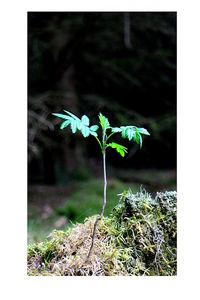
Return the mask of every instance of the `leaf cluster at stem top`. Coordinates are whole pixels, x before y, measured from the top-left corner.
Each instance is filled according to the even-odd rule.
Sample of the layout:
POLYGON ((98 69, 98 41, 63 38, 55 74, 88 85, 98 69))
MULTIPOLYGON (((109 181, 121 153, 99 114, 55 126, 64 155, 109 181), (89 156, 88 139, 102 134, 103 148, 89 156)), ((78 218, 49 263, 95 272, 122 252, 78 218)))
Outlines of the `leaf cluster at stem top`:
POLYGON ((150 135, 148 131, 144 128, 139 128, 135 126, 129 125, 130 126, 111 127, 109 122, 107 118, 100 113, 99 116, 99 122, 102 129, 102 141, 99 140, 98 136, 97 131, 99 127, 98 125, 94 125, 90 126, 90 121, 88 117, 84 114, 80 119, 69 111, 64 110, 65 114, 53 113, 53 115, 65 120, 61 125, 59 129, 63 129, 69 125, 71 126, 72 133, 76 133, 77 130, 81 131, 82 135, 86 138, 90 135, 94 136, 98 142, 102 152, 106 152, 106 148, 110 147, 115 149, 123 158, 127 152, 127 148, 122 145, 113 142, 108 144, 108 140, 112 137, 111 136, 117 133, 121 133, 121 138, 126 138, 130 141, 133 141, 140 145, 140 149, 142 146, 142 135, 150 135), (108 136, 107 129, 111 131, 108 136))

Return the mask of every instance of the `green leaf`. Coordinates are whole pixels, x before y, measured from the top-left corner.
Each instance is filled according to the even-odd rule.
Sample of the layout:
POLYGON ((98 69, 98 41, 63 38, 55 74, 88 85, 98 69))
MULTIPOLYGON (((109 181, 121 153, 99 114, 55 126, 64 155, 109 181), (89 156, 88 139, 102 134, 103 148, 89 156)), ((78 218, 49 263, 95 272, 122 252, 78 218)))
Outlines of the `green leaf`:
POLYGON ((85 115, 83 115, 81 119, 81 121, 83 124, 84 125, 89 126, 89 118, 85 115))
POLYGON ((90 134, 96 137, 98 136, 96 132, 94 131, 90 131, 90 134))
MULTIPOLYGON (((98 125, 94 125, 90 127, 89 126, 89 122, 90 124, 89 118, 85 115, 83 115, 81 119, 80 119, 72 113, 68 111, 64 110, 64 111, 67 115, 57 113, 53 113, 53 115, 60 118, 66 120, 61 124, 60 129, 64 129, 66 127, 70 124, 72 132, 76 133, 77 129, 80 130, 84 137, 89 137, 87 136, 92 135, 97 138, 98 134, 95 132, 99 129, 98 125)), ((110 128, 112 132, 109 136, 108 138, 114 134, 114 133, 121 132, 121 137, 129 139, 129 141, 133 140, 134 141, 142 147, 142 134, 146 135, 150 135, 148 131, 144 128, 138 128, 135 126, 125 126, 115 127, 111 128, 108 119, 100 113, 99 116, 100 123, 105 135, 105 133, 106 129, 110 128)), ((126 151, 127 153, 127 148, 123 146, 116 143, 111 143, 107 145, 107 147, 111 147, 116 149, 116 150, 120 155, 124 157, 125 153, 126 151)))
POLYGON ((122 132, 121 135, 123 138, 126 138, 126 127, 124 126, 122 126, 120 127, 122 131, 120 132, 122 132))
POLYGON ((80 120, 79 118, 72 113, 68 111, 64 110, 62 110, 71 116, 72 118, 80 120))
POLYGON ((129 140, 130 142, 133 137, 134 133, 133 128, 129 128, 131 127, 127 128, 127 129, 126 133, 129 140))
POLYGON ((89 118, 85 115, 83 115, 81 119, 80 119, 72 113, 68 111, 64 110, 68 115, 54 113, 53 115, 66 120, 66 121, 61 124, 60 128, 63 129, 69 125, 70 124, 72 132, 75 133, 76 133, 77 129, 80 130, 84 137, 88 137, 90 134, 96 137, 97 137, 97 133, 95 132, 98 128, 98 126, 96 125, 91 126, 91 128, 87 127, 89 126, 89 118))
POLYGON ((133 133, 133 137, 132 140, 135 141, 136 141, 137 133, 135 129, 134 129, 133 133))
POLYGON ((140 142, 140 150, 142 147, 142 136, 141 135, 139 136, 140 142))
POLYGON ((112 132, 116 132, 115 133, 123 131, 122 130, 122 129, 118 127, 113 127, 112 130, 112 132))
POLYGON ((137 127, 136 129, 135 136, 134 135, 134 140, 138 145, 140 141, 140 135, 137 130, 137 127))
POLYGON ((82 128, 82 124, 80 119, 77 119, 76 121, 78 130, 81 130, 82 128))
POLYGON ((103 131, 107 131, 105 130, 108 129, 110 126, 108 119, 100 113, 99 116, 100 123, 103 130, 103 131))
POLYGON ((62 119, 67 119, 65 120, 72 119, 68 116, 63 114, 56 113, 52 113, 52 115, 56 116, 62 119))
POLYGON ((71 121, 71 129, 73 133, 76 133, 77 128, 76 124, 76 120, 72 120, 74 121, 71 121))
POLYGON ((150 135, 146 129, 144 128, 138 128, 135 126, 121 126, 121 136, 124 138, 128 138, 130 142, 132 140, 134 141, 141 146, 139 147, 142 148, 142 138, 141 134, 148 135, 150 135))
POLYGON ((113 143, 109 143, 107 146, 107 147, 111 147, 115 149, 116 149, 116 150, 123 158, 125 155, 126 152, 127 154, 127 148, 122 145, 112 142, 113 143))
POLYGON ((65 121, 61 124, 60 129, 64 129, 66 127, 70 124, 71 120, 67 120, 65 121))
POLYGON ((83 125, 82 128, 82 130, 81 131, 84 137, 88 137, 90 133, 90 132, 88 127, 83 125))
POLYGON ((150 135, 148 131, 144 128, 137 128, 139 133, 146 135, 150 135))
POLYGON ((90 130, 93 131, 97 131, 99 127, 98 125, 94 125, 90 127, 90 130))

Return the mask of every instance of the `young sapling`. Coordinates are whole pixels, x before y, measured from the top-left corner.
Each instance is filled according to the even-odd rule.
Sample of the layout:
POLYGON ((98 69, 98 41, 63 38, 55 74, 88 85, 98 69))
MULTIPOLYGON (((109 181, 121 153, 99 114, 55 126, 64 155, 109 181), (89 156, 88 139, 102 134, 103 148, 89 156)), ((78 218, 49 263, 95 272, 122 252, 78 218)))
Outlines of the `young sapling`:
POLYGON ((84 138, 89 137, 90 135, 94 137, 97 141, 100 147, 103 157, 103 163, 104 185, 104 194, 102 207, 100 215, 98 215, 96 220, 94 224, 94 228, 93 230, 91 247, 90 248, 87 259, 89 259, 93 249, 96 231, 97 226, 98 222, 103 218, 104 211, 106 204, 106 190, 107 186, 106 171, 106 149, 110 147, 115 149, 123 158, 127 152, 127 148, 117 143, 113 142, 108 142, 113 135, 120 133, 122 138, 126 138, 130 141, 133 141, 140 145, 140 148, 142 148, 142 135, 150 135, 148 131, 144 128, 139 128, 133 125, 116 127, 111 127, 109 122, 107 118, 100 113, 99 114, 99 122, 101 127, 102 133, 101 139, 99 139, 97 132, 100 126, 96 125, 90 126, 90 121, 88 117, 84 114, 80 119, 69 111, 63 110, 67 114, 53 113, 53 115, 60 118, 64 120, 60 127, 63 131, 63 129, 70 125, 72 133, 76 133, 78 129, 82 134, 84 138))

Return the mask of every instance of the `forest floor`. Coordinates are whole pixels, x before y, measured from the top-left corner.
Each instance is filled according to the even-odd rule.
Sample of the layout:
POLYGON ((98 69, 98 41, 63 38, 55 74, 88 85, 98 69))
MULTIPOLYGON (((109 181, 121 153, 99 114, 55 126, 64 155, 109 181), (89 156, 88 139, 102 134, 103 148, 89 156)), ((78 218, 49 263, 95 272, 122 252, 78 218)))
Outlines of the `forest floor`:
MULTIPOLYGON (((97 178, 80 181, 71 181, 65 186, 30 185, 28 188, 28 241, 29 243, 42 241, 53 229, 64 230, 73 224, 71 223, 82 222, 87 217, 98 213, 100 210, 102 202, 103 184, 102 178, 97 178)), ((133 192, 137 192, 141 186, 153 195, 155 195, 157 191, 176 190, 176 172, 173 170, 139 170, 136 172, 124 170, 120 170, 115 175, 117 179, 113 179, 113 177, 108 177, 107 196, 108 200, 105 212, 105 215, 108 215, 117 203, 119 199, 117 195, 130 188, 133 192)))

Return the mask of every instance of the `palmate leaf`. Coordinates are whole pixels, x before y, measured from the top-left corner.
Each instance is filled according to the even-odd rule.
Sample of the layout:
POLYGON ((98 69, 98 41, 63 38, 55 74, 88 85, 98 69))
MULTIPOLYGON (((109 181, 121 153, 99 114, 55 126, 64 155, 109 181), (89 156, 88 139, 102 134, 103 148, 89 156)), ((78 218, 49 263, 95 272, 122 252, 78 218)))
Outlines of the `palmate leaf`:
POLYGON ((113 143, 109 143, 107 146, 107 147, 111 147, 115 149, 116 149, 116 150, 123 158, 125 155, 126 152, 127 154, 127 148, 122 145, 121 145, 117 143, 111 142, 113 143))
POLYGON ((89 122, 90 124, 89 118, 85 115, 83 115, 81 119, 80 119, 69 111, 64 110, 64 111, 67 115, 57 113, 53 113, 53 115, 65 120, 62 124, 61 123, 60 129, 63 129, 70 125, 72 132, 72 133, 76 133, 77 130, 80 130, 82 134, 85 138, 89 136, 90 135, 97 137, 98 136, 96 132, 97 131, 99 127, 96 125, 89 127, 89 122))

